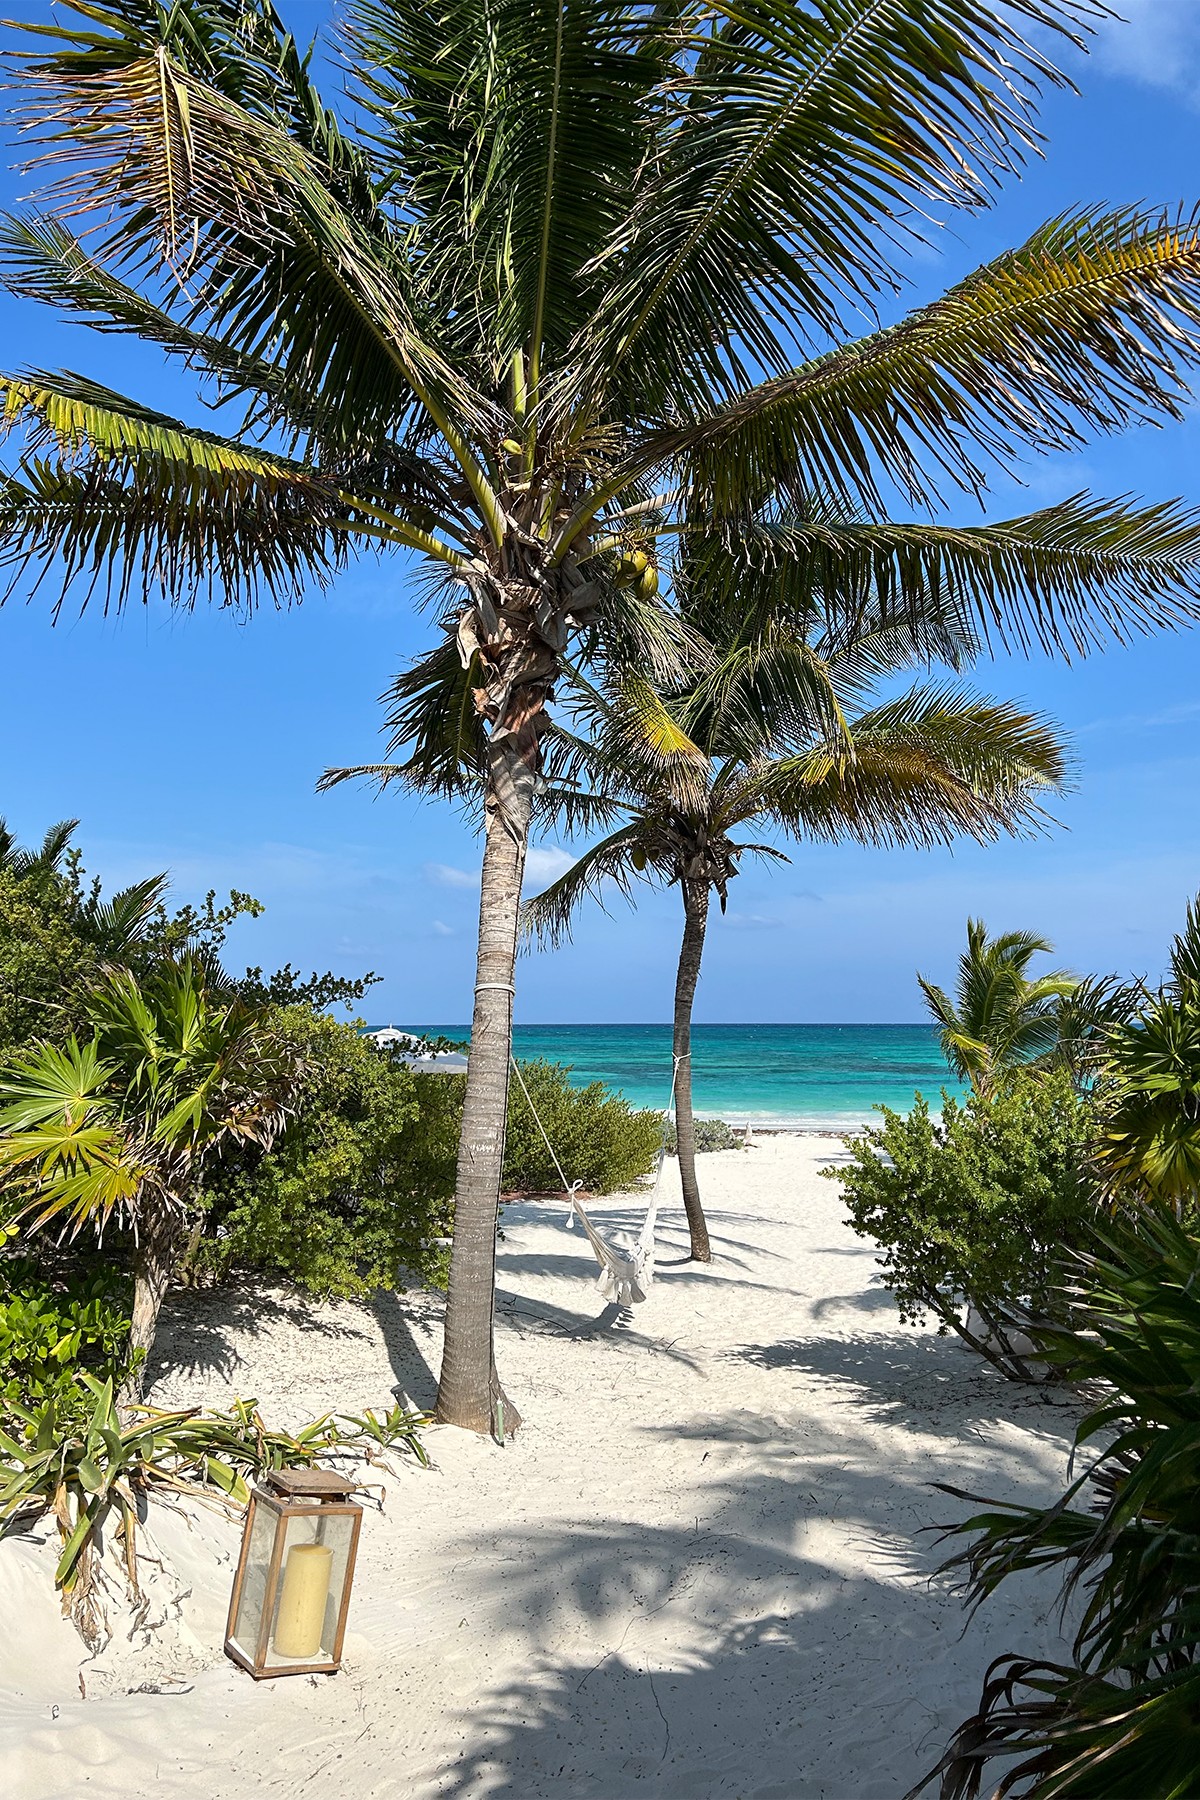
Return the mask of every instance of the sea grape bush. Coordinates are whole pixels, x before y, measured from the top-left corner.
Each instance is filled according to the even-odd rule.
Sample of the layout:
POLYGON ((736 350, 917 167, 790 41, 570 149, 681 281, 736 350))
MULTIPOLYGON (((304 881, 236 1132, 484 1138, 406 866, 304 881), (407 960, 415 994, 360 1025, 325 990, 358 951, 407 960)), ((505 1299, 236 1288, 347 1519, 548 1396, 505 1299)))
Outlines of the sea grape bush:
POLYGON ((1016 1071, 987 1095, 970 1095, 963 1105, 945 1094, 939 1123, 922 1097, 907 1116, 881 1107, 882 1121, 849 1143, 849 1165, 823 1171, 841 1183, 854 1231, 880 1246, 884 1284, 894 1293, 902 1321, 921 1324, 936 1318, 939 1333, 954 1331, 1008 1375, 1027 1379, 1034 1373, 1021 1343, 1032 1322, 1053 1317, 1060 1311, 1064 1254, 1088 1239, 1098 1208, 1087 1162, 1094 1128, 1091 1103, 1077 1093, 1066 1073, 1016 1071))
POLYGON ((438 1286, 445 1278, 445 1253, 437 1241, 448 1234, 462 1083, 448 1076, 414 1076, 352 1028, 301 1006, 277 1014, 279 1029, 300 1055, 305 1074, 293 1119, 269 1152, 249 1150, 228 1158, 206 1186, 204 1224, 188 1258, 187 1272, 194 1281, 215 1280, 233 1270, 257 1270, 287 1279, 312 1293, 348 1297, 399 1284, 403 1276, 438 1286))
POLYGON ((0 1416, 16 1405, 28 1407, 53 1403, 62 1417, 73 1417, 87 1405, 86 1390, 80 1385, 80 1370, 120 1386, 130 1368, 128 1285, 116 1270, 106 1266, 52 1280, 31 1258, 0 1258, 0 1416))
MULTIPOLYGON (((698 1154, 730 1150, 740 1150, 745 1147, 744 1138, 724 1119, 696 1118, 694 1122, 695 1148, 698 1154)), ((677 1151, 677 1139, 674 1118, 668 1118, 665 1128, 665 1143, 668 1154, 675 1155, 677 1151)))
MULTIPOLYGON (((595 1194, 618 1191, 634 1184, 653 1169, 662 1142, 662 1119, 658 1113, 634 1109, 627 1100, 598 1081, 581 1088, 571 1087, 569 1068, 541 1059, 521 1064, 521 1076, 566 1176, 595 1194)), ((510 1085, 503 1184, 506 1191, 546 1192, 561 1187, 561 1180, 520 1084, 515 1078, 510 1085)))

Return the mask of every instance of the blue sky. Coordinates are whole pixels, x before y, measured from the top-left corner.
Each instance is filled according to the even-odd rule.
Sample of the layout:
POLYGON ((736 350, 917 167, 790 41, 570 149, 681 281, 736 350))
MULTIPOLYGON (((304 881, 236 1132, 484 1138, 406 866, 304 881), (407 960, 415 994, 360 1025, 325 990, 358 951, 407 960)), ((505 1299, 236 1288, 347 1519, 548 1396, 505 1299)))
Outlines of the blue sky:
MULTIPOLYGON (((324 765, 377 758, 378 693, 427 633, 404 561, 364 562, 298 609, 239 622, 225 614, 136 608, 116 620, 68 611, 52 627, 45 598, 16 595, 0 613, 5 703, 0 712, 0 811, 28 839, 60 816, 79 816, 88 866, 112 883, 166 867, 182 900, 237 885, 266 902, 265 917, 240 926, 232 947, 237 960, 383 974, 370 1016, 420 1025, 469 1017, 479 845, 447 809, 345 788, 318 798, 313 783, 324 765)), ((1073 967, 1156 973, 1188 899, 1200 886, 1200 823, 1197 816, 1200 633, 1118 647, 1075 668, 1012 659, 979 666, 975 683, 1054 714, 1075 739, 1077 787, 1055 808, 1062 827, 1041 841, 923 854, 801 848, 786 869, 746 867, 711 932, 696 1017, 709 1021, 900 1020, 919 1017, 913 972, 949 979, 968 913, 1045 932, 1073 967)), ((1048 151, 984 218, 960 222, 912 267, 915 301, 929 296, 1057 212, 1077 205, 1200 200, 1200 0, 1122 0, 1129 24, 1106 27, 1094 55, 1072 67, 1083 97, 1052 95, 1042 112, 1048 151)), ((674 892, 582 918, 572 947, 522 961, 516 1017, 527 1022, 650 1021, 669 1017, 680 903, 674 892)), ((1080 490, 1200 500, 1200 416, 1182 425, 1137 433, 1027 467, 1025 487, 999 486, 988 509, 999 518, 1080 490)), ((186 385, 145 347, 94 335, 0 294, 0 364, 74 368, 198 419, 186 385)), ((314 0, 283 5, 300 36, 328 13, 314 0)), ((540 845, 530 859, 535 881, 566 865, 560 846, 540 845)), ((4 178, 7 205, 27 184, 4 178)))

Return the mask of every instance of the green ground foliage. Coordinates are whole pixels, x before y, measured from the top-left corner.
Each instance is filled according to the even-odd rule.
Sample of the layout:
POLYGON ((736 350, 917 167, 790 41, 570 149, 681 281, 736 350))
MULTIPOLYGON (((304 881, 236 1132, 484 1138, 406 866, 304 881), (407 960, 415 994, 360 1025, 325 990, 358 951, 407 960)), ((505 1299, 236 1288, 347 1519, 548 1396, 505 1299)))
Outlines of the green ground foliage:
POLYGON ((849 1143, 850 1163, 824 1172, 842 1184, 853 1230, 879 1245, 884 1282, 894 1293, 903 1321, 923 1323, 933 1316, 940 1332, 955 1330, 1008 1374, 1023 1377, 1031 1372, 1014 1339, 1034 1320, 1054 1313, 1065 1251, 1087 1240, 1096 1216, 1096 1202, 1086 1163, 1094 1129, 1092 1108, 1062 1071, 1013 1072, 988 1095, 971 1094, 963 1104, 945 1095, 939 1124, 922 1098, 907 1116, 882 1107, 883 1122, 849 1143), (979 1323, 967 1322, 970 1307, 979 1323))
POLYGON ((81 1370, 120 1386, 128 1372, 129 1284, 120 1271, 108 1264, 52 1275, 29 1256, 0 1257, 0 1416, 13 1404, 40 1407, 52 1401, 62 1417, 75 1416, 87 1405, 87 1395, 79 1380, 81 1370))
POLYGON ((979 1712, 962 1725, 938 1770, 942 1800, 971 1800, 983 1790, 1055 1800, 1183 1800, 1200 1794, 1200 1540, 1195 1527, 1200 1478, 1200 1236, 1178 1224, 1169 1207, 1159 1202, 1129 1212, 1077 1266, 1077 1331, 1046 1336, 1044 1354, 1097 1400, 1076 1431, 1078 1473, 1057 1503, 1043 1510, 949 1491, 982 1507, 954 1529, 967 1545, 949 1566, 967 1577, 967 1602, 984 1601, 1011 1574, 1035 1569, 1042 1584, 1057 1577, 1076 1601, 1071 1661, 1054 1664, 1015 1653, 999 1658, 988 1671, 979 1712), (992 1758, 1017 1759, 997 1789, 992 1758))
POLYGON ((60 1041, 78 1022, 78 999, 87 980, 97 972, 97 955, 75 928, 66 892, 59 882, 24 879, 0 867, 0 1056, 45 1035, 60 1041))
POLYGON ((192 1279, 211 1279, 234 1269, 256 1269, 287 1278, 313 1293, 349 1296, 396 1284, 404 1277, 436 1284, 444 1281, 446 1256, 435 1240, 449 1235, 462 1083, 448 1077, 416 1075, 401 1067, 354 1029, 304 1007, 288 1007, 277 1015, 285 1034, 300 1050, 305 1070, 295 1118, 269 1153, 250 1151, 226 1160, 206 1188, 204 1217, 187 1260, 192 1279))
POLYGON ((78 1376, 83 1411, 50 1398, 32 1406, 10 1405, 0 1431, 0 1532, 52 1512, 59 1530, 60 1554, 54 1577, 68 1611, 85 1642, 95 1652, 107 1636, 99 1565, 105 1537, 115 1537, 130 1601, 139 1600, 138 1527, 152 1494, 168 1497, 191 1493, 240 1509, 249 1497, 248 1481, 269 1469, 307 1467, 343 1452, 380 1461, 380 1452, 400 1449, 428 1462, 419 1434, 425 1418, 396 1406, 384 1415, 325 1415, 294 1432, 271 1429, 257 1413, 255 1400, 236 1400, 229 1412, 168 1411, 147 1407, 119 1408, 112 1383, 84 1370, 78 1376))
MULTIPOLYGON (((521 1064, 524 1082, 565 1175, 595 1194, 619 1191, 634 1184, 653 1169, 662 1139, 662 1118, 658 1113, 634 1109, 625 1098, 596 1081, 581 1089, 570 1086, 569 1068, 541 1059, 521 1064)), ((547 1192, 561 1187, 561 1180, 517 1079, 510 1083, 507 1136, 503 1180, 505 1191, 547 1192)))
MULTIPOLYGON (((729 1150, 742 1150, 745 1146, 744 1137, 723 1119, 698 1118, 694 1122, 695 1147, 698 1154, 729 1150)), ((665 1140, 668 1153, 674 1156, 677 1152, 677 1139, 674 1118, 668 1118, 665 1131, 665 1140)))

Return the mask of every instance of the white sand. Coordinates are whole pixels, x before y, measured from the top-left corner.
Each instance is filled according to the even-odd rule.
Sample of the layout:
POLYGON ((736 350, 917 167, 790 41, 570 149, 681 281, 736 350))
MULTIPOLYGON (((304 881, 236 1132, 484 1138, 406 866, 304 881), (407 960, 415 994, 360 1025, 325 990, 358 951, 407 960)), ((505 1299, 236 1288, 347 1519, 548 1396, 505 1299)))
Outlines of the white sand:
MULTIPOLYGON (((616 1799, 635 1796, 864 1800, 899 1795, 935 1760, 950 1728, 976 1705, 983 1668, 1000 1650, 1057 1651, 1051 1594, 1011 1582, 966 1632, 960 1601, 929 1576, 940 1554, 923 1527, 962 1510, 930 1485, 945 1479, 987 1494, 1046 1498, 1062 1481, 1073 1414, 1069 1403, 1005 1383, 955 1342, 903 1328, 876 1277, 873 1251, 846 1228, 836 1187, 815 1174, 841 1147, 821 1139, 777 1138, 701 1161, 718 1260, 708 1270, 682 1263, 682 1214, 664 1212, 658 1282, 632 1319, 614 1319, 596 1294, 585 1242, 544 1205, 509 1209, 501 1248, 499 1362, 527 1425, 508 1448, 443 1428, 428 1433, 434 1471, 405 1468, 366 1523, 343 1673, 255 1684, 221 1656, 234 1528, 167 1523, 165 1548, 192 1586, 181 1623, 136 1652, 118 1645, 81 1700, 75 1644, 31 1574, 46 1556, 21 1543, 0 1545, 5 1647, 0 1656, 0 1765, 20 1800, 79 1800, 79 1796, 312 1796, 314 1800, 432 1800, 432 1796, 616 1799)), ((179 1297, 156 1402, 216 1402, 256 1394, 266 1415, 295 1423, 326 1409, 389 1405, 394 1386, 427 1405, 438 1355, 438 1307, 423 1299, 320 1307, 249 1292, 179 1297)), ((600 1203, 611 1222, 634 1223, 635 1202, 600 1203)))

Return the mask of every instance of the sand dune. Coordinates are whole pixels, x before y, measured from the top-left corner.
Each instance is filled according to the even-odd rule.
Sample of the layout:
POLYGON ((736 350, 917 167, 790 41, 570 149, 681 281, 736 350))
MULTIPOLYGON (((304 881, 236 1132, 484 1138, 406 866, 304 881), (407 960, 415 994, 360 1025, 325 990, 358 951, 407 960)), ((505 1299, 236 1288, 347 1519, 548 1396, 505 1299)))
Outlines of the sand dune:
MULTIPOLYGON (((501 1247, 499 1360, 528 1424, 508 1448, 441 1428, 428 1434, 434 1470, 402 1469, 366 1522, 344 1673, 255 1685, 223 1659, 219 1645, 236 1531, 206 1518, 191 1536, 178 1518, 161 1525, 165 1555, 193 1589, 178 1619, 141 1649, 116 1644, 79 1697, 73 1643, 31 1578, 35 1547, 0 1545, 0 1589, 9 1599, 0 1674, 0 1759, 22 1800, 154 1794, 230 1800, 251 1793, 360 1800, 739 1797, 743 1800, 866 1800, 899 1796, 936 1757, 949 1729, 976 1704, 983 1668, 1001 1649, 1056 1650, 1053 1594, 1013 1582, 965 1632, 961 1602, 930 1575, 940 1553, 924 1527, 959 1510, 931 1485, 945 1479, 988 1494, 1047 1497, 1061 1482, 1074 1417, 1068 1400, 1007 1385, 954 1342, 902 1327, 877 1280, 872 1250, 845 1227, 836 1187, 815 1174, 840 1148, 826 1139, 778 1138, 701 1161, 718 1259, 708 1270, 683 1262, 682 1214, 663 1211, 658 1279, 647 1303, 623 1318, 601 1304, 585 1242, 546 1205, 509 1208, 501 1247)), ((422 1297, 316 1307, 288 1294, 243 1292, 178 1297, 153 1398, 163 1405, 256 1394, 266 1414, 294 1423, 327 1409, 387 1405, 394 1389, 428 1404, 438 1357, 438 1306, 422 1297)), ((599 1203, 608 1224, 635 1222, 637 1202, 599 1203)))

